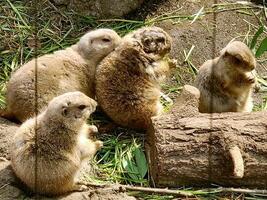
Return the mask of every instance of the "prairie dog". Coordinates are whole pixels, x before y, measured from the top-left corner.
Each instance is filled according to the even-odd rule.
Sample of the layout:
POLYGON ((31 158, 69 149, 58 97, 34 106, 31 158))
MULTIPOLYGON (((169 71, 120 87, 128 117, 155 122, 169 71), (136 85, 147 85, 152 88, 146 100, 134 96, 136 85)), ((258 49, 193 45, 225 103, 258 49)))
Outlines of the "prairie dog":
POLYGON ((220 52, 220 56, 212 60, 207 61, 200 67, 195 84, 200 91, 200 98, 199 111, 205 113, 218 112, 216 113, 225 112, 251 112, 253 107, 252 94, 256 80, 253 73, 256 66, 256 61, 250 49, 243 43, 239 41, 235 41, 230 43, 220 52))
POLYGON ((150 118, 161 113, 162 107, 160 103, 160 87, 159 83, 164 80, 169 71, 169 67, 176 62, 173 60, 169 60, 165 57, 169 52, 171 48, 171 39, 169 35, 159 27, 145 27, 131 33, 123 38, 121 44, 101 62, 96 71, 96 94, 98 103, 104 112, 114 121, 118 124, 124 126, 139 129, 146 129, 150 122, 150 118))
POLYGON ((48 195, 59 195, 68 192, 82 189, 82 185, 78 185, 76 175, 80 168, 84 159, 93 157, 97 150, 101 148, 103 144, 101 141, 94 141, 89 138, 91 133, 97 131, 96 126, 87 126, 86 121, 91 113, 95 111, 97 102, 80 92, 69 92, 54 98, 48 105, 48 107, 40 114, 36 118, 32 118, 23 123, 16 132, 11 149, 11 165, 16 175, 23 182, 32 190, 38 193, 48 195), (35 169, 37 169, 37 183, 35 183, 35 169), (35 130, 37 130, 37 138, 35 141, 35 130))
MULTIPOLYGON (((38 69, 37 70, 37 82, 38 104, 38 111, 40 112, 43 107, 47 106, 48 102, 57 96, 67 92, 80 91, 92 98, 95 98, 94 85, 95 69, 99 62, 114 49, 119 43, 121 39, 115 31, 108 29, 97 29, 86 34, 74 45, 64 50, 57 51, 52 54, 45 55, 37 58, 38 69)), ((35 58, 19 68, 15 73, 13 73, 7 85, 7 93, 6 97, 7 101, 7 112, 3 115, 11 118, 13 117, 22 122, 31 117, 33 117, 35 104, 34 100, 35 94, 35 58)))

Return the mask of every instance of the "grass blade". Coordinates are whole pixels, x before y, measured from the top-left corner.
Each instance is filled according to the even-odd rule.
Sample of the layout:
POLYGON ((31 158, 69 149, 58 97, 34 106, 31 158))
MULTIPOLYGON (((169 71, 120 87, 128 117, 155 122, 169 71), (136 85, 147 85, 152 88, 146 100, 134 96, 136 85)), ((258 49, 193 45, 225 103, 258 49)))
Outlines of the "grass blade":
POLYGON ((198 12, 199 13, 196 13, 194 18, 191 23, 192 24, 197 20, 202 13, 202 12, 204 8, 203 6, 198 12))
POLYGON ((256 55, 256 58, 260 57, 266 50, 267 52, 267 37, 264 39, 263 39, 259 47, 256 52, 255 57, 256 55))
POLYGON ((255 46, 257 42, 258 37, 263 33, 264 29, 264 28, 262 25, 257 31, 253 37, 253 38, 250 45, 250 49, 253 50, 255 49, 255 46))
POLYGON ((21 20, 25 27, 29 29, 30 28, 26 22, 25 22, 20 13, 14 5, 8 0, 6 0, 10 6, 17 15, 20 20, 21 20))

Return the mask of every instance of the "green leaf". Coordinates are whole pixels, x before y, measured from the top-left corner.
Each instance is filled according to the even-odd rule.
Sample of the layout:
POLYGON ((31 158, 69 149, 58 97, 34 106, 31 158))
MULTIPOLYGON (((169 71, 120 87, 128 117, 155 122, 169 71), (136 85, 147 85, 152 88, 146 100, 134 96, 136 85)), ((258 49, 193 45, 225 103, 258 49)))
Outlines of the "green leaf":
POLYGON ((126 157, 127 158, 123 158, 123 167, 126 172, 127 170, 127 174, 129 175, 129 177, 136 181, 140 180, 140 178, 137 166, 128 158, 126 157))
POLYGON ((146 157, 145 156, 144 152, 141 150, 139 149, 141 148, 136 148, 134 152, 135 159, 138 170, 141 177, 142 178, 144 178, 148 170, 146 157))
POLYGON ((267 37, 264 39, 263 39, 260 45, 257 50, 255 55, 257 58, 261 56, 266 50, 267 52, 267 37))
POLYGON ((264 29, 264 28, 262 25, 257 31, 253 37, 252 42, 251 40, 250 48, 251 50, 255 50, 255 48, 257 41, 258 37, 263 33, 264 29))

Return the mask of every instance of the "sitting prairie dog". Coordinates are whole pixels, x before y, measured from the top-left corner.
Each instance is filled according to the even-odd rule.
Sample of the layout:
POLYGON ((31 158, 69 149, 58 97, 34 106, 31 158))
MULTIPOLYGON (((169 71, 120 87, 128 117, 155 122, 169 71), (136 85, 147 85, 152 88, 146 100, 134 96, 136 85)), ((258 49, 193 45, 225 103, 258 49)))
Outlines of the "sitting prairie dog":
MULTIPOLYGON (((43 107, 47 106, 48 102, 57 96, 67 92, 80 91, 92 98, 95 98, 94 85, 95 69, 99 62, 112 51, 114 50, 119 43, 121 39, 115 31, 108 29, 97 29, 86 34, 74 45, 64 50, 57 51, 52 54, 45 55, 37 58, 38 65, 37 74, 38 113, 43 107)), ((33 116, 35 108, 35 64, 36 60, 34 59, 20 67, 17 71, 13 73, 7 85, 7 95, 6 93, 7 107, 6 112, 2 116, 8 118, 15 118, 22 122, 33 116)))
POLYGON ((101 148, 103 144, 101 141, 94 141, 89 138, 91 133, 97 131, 97 127, 87 125, 86 121, 90 114, 95 111, 97 102, 80 92, 69 92, 54 98, 48 105, 48 107, 40 114, 36 118, 32 118, 23 123, 16 132, 13 143, 11 147, 11 165, 17 177, 33 191, 41 194, 50 195, 59 195, 67 192, 84 189, 84 185, 79 185, 76 176, 83 162, 87 158, 89 159, 93 157, 97 150, 101 148), (37 181, 35 184, 35 174, 37 174, 37 181), (35 130, 37 130, 37 134, 35 135, 35 130), (37 139, 34 138, 37 135, 37 139))
POLYGON ((195 85, 200 91, 200 96, 199 111, 204 113, 221 112, 251 112, 253 107, 252 94, 256 79, 254 75, 254 71, 256 66, 256 61, 250 49, 243 43, 239 41, 233 41, 226 46, 220 53, 220 56, 212 60, 207 61, 200 67, 198 75, 197 74, 195 85))
POLYGON ((139 129, 146 129, 150 123, 151 117, 160 114, 162 110, 162 106, 160 102, 161 91, 159 83, 164 80, 169 71, 169 68, 175 65, 175 60, 169 60, 165 57, 169 52, 171 48, 171 39, 169 35, 159 27, 145 27, 131 33, 123 38, 121 44, 101 62, 96 71, 96 96, 99 105, 106 114, 114 121, 118 124, 124 126, 139 129))

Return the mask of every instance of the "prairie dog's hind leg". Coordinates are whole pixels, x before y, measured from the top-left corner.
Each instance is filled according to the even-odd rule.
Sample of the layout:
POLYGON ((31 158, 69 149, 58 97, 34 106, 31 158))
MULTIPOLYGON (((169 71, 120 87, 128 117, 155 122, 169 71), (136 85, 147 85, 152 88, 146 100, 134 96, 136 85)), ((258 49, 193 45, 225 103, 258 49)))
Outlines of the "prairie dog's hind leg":
POLYGON ((88 190, 88 186, 85 185, 87 184, 81 181, 78 181, 74 183, 73 187, 72 192, 82 192, 88 190))

